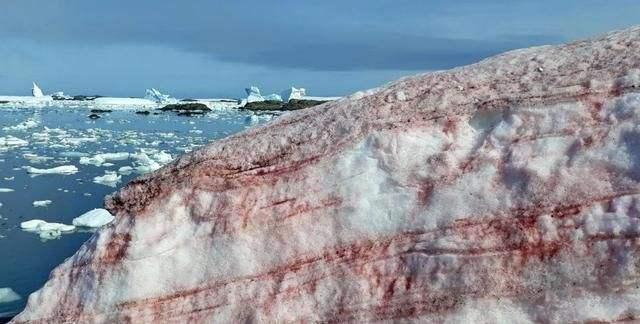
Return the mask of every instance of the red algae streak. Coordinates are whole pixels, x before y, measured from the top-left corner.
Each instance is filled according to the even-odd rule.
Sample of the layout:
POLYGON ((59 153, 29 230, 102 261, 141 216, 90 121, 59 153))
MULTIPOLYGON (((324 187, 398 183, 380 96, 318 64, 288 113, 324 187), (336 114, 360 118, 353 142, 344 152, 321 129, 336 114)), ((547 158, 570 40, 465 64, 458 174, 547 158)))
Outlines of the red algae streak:
POLYGON ((106 200, 106 207, 119 217, 53 272, 49 282, 29 300, 27 308, 14 321, 18 323, 70 322, 265 322, 348 322, 409 321, 432 323, 501 323, 634 322, 640 317, 640 161, 638 125, 640 121, 640 27, 572 44, 509 52, 467 67, 405 78, 390 85, 285 116, 265 126, 249 130, 183 156, 169 166, 136 180, 106 200))

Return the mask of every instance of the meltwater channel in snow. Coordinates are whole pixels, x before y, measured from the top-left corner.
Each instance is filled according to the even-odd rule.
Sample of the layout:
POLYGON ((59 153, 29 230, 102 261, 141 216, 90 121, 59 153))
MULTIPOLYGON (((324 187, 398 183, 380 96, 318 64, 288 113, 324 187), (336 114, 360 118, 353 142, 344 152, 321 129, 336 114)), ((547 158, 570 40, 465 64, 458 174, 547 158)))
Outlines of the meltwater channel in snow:
POLYGON ((257 117, 250 113, 237 110, 215 111, 200 117, 184 117, 170 113, 143 115, 124 110, 101 114, 99 119, 88 119, 89 110, 68 108, 25 108, 3 107, 0 111, 0 261, 0 318, 14 315, 23 308, 28 295, 43 285, 53 268, 75 252, 92 234, 92 228, 110 222, 110 214, 102 209, 104 196, 116 190, 138 175, 154 171, 182 154, 216 139, 224 137, 270 119, 266 116, 257 117))

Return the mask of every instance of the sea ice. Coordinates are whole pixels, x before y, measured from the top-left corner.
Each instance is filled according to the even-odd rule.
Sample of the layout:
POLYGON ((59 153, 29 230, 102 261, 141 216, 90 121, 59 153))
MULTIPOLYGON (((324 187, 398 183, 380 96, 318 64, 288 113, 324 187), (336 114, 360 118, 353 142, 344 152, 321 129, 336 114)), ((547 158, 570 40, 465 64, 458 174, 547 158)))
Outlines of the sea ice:
POLYGON ((8 188, 0 188, 0 193, 5 193, 14 192, 14 189, 8 188))
POLYGON ((21 299, 21 296, 19 295, 14 291, 10 288, 0 288, 0 304, 5 303, 10 303, 21 299))
POLYGON ((94 177, 93 182, 96 183, 101 184, 112 187, 115 187, 117 183, 121 182, 121 176, 116 173, 117 172, 111 171, 105 171, 105 175, 101 176, 98 176, 94 177))
POLYGON ((37 119, 31 118, 23 122, 13 126, 9 126, 3 127, 3 131, 22 131, 33 128, 37 127, 40 123, 41 122, 37 119))
POLYGON ((0 148, 3 147, 12 147, 25 146, 29 144, 28 141, 12 136, 7 136, 5 137, 0 137, 0 148))
POLYGON ((60 166, 52 168, 46 169, 41 169, 29 166, 27 167, 26 168, 27 173, 35 175, 52 174, 70 175, 78 172, 78 168, 72 165, 63 165, 65 166, 60 166))
POLYGON ((73 219, 72 224, 78 227, 85 227, 96 228, 101 227, 108 224, 114 220, 114 216, 108 211, 104 209, 94 209, 87 212, 80 216, 73 219))
POLYGON ((20 224, 21 229, 25 231, 31 232, 38 233, 42 239, 50 239, 59 237, 61 234, 66 233, 72 232, 76 229, 74 225, 70 225, 59 223, 50 223, 43 220, 37 219, 26 221, 20 224))
POLYGON ((34 201, 33 204, 34 207, 46 207, 52 203, 52 201, 50 200, 44 200, 40 201, 34 201))

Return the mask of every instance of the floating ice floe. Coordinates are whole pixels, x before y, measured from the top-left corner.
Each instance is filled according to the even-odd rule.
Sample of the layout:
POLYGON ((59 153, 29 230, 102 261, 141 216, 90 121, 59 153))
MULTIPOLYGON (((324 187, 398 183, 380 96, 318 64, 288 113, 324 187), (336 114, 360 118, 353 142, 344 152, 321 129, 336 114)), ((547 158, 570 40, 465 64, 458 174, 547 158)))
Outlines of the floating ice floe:
POLYGON ((14 192, 14 189, 8 188, 0 188, 0 193, 5 193, 14 192))
POLYGON ((116 172, 112 171, 105 171, 105 175, 101 176, 98 176, 94 177, 93 182, 98 184, 107 185, 105 186, 115 187, 117 183, 121 182, 121 175, 118 175, 116 172))
POLYGON ((13 126, 9 126, 3 127, 3 131, 21 131, 37 127, 40 123, 40 121, 36 119, 32 118, 30 118, 23 122, 13 126))
POLYGON ((108 211, 104 209, 94 209, 87 212, 80 216, 73 219, 72 224, 78 227, 83 227, 96 228, 101 227, 110 223, 114 220, 114 216, 108 211))
POLYGON ((27 167, 26 168, 27 173, 34 175, 53 174, 69 175, 74 174, 78 172, 78 168, 72 165, 63 165, 65 166, 60 166, 52 168, 46 169, 41 169, 29 166, 27 167))
POLYGON ((9 303, 20 300, 21 296, 14 291, 13 289, 9 288, 0 288, 0 304, 5 303, 9 303))
POLYGON ((130 158, 130 153, 124 152, 118 152, 116 153, 103 153, 97 154, 91 157, 81 157, 79 161, 80 164, 87 165, 101 166, 108 161, 119 161, 126 160, 130 158))
POLYGON ((29 144, 29 142, 25 140, 12 136, 8 136, 4 137, 0 137, 0 148, 5 147, 14 147, 25 146, 29 144))
POLYGON ((20 226, 22 230, 39 234, 40 238, 45 239, 52 239, 57 238, 63 234, 75 231, 75 226, 59 223, 50 223, 43 220, 37 219, 26 221, 21 223, 20 226))
POLYGON ((122 175, 127 175, 131 174, 134 170, 133 167, 129 166, 123 166, 118 169, 118 173, 122 175))
POLYGON ((52 201, 50 200, 44 200, 40 201, 34 201, 33 204, 34 207, 46 207, 52 203, 52 201))
POLYGON ((39 156, 39 155, 31 153, 26 153, 24 154, 23 155, 23 159, 24 158, 30 162, 33 163, 42 163, 47 161, 53 159, 52 157, 39 156))

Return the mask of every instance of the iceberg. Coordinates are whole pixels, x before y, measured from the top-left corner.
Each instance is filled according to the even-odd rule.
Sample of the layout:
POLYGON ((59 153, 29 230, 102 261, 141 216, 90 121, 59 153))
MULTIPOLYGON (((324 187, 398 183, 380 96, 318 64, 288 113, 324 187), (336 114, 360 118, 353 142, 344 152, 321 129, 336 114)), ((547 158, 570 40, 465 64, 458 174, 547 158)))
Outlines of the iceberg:
POLYGON ((38 98, 44 97, 44 95, 42 91, 34 81, 33 83, 32 92, 32 96, 38 98))
POLYGON ((341 99, 341 97, 331 96, 333 97, 312 96, 308 96, 305 88, 298 88, 292 87, 281 92, 281 96, 284 102, 288 102, 293 99, 298 100, 303 100, 324 101, 333 101, 341 99))
POLYGON ((170 95, 163 94, 155 88, 150 88, 152 89, 147 89, 145 93, 145 99, 150 100, 159 104, 168 104, 175 103, 178 101, 177 100, 169 96, 170 95))
POLYGON ((72 224, 78 227, 98 228, 106 225, 110 223, 115 219, 113 215, 108 211, 104 209, 94 209, 85 213, 80 216, 73 219, 72 224))
POLYGON ((245 89, 245 90, 247 94, 246 102, 248 103, 255 102, 261 102, 265 100, 260 93, 260 92, 259 88, 255 86, 251 86, 251 87, 245 89))
POLYGON ((285 90, 281 92, 281 97, 283 101, 287 102, 293 99, 301 100, 302 99, 306 96, 306 90, 305 88, 301 88, 289 87, 291 88, 285 90))
POLYGON ((265 322, 502 323, 589 323, 636 322, 640 315, 640 148, 640 26, 591 40, 507 52, 469 66, 408 77, 376 89, 360 92, 321 107, 290 112, 262 127, 252 128, 184 155, 159 170, 139 177, 105 199, 105 209, 116 216, 111 224, 100 229, 74 254, 53 271, 45 285, 30 296, 25 310, 13 320, 20 323, 130 322, 155 323, 265 322))

